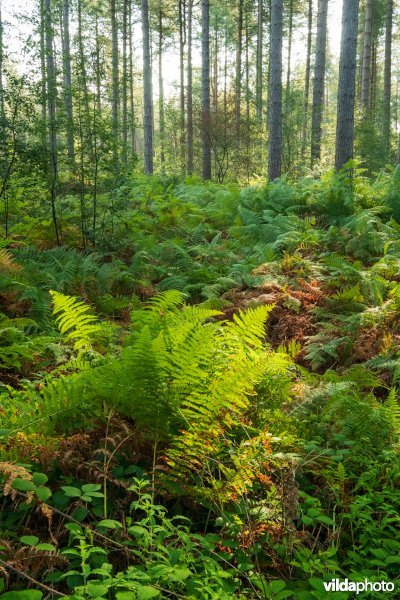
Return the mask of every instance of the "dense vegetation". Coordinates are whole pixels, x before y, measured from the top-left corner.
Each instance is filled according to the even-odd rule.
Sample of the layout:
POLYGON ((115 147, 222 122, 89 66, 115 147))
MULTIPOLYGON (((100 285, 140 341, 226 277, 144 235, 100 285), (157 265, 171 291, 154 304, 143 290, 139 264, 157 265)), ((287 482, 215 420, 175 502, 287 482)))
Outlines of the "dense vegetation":
MULTIPOLYGON (((398 454, 400 413, 397 401, 398 360, 400 183, 398 170, 371 182, 358 171, 350 188, 346 176, 327 175, 323 180, 282 181, 241 189, 193 180, 137 179, 130 182, 112 216, 105 218, 97 249, 80 253, 71 247, 45 247, 46 229, 32 228, 29 216, 14 225, 9 246, 1 251, 1 469, 3 480, 1 576, 8 598, 41 598, 65 595, 75 598, 326 598, 322 582, 344 574, 354 580, 396 580, 399 561, 398 511, 400 502, 398 454)), ((71 243, 79 239, 79 213, 71 210, 63 225, 71 243)))
MULTIPOLYGON (((140 0, 0 0, 0 596, 6 600, 92 599, 311 600, 329 597, 324 583, 347 578, 354 582, 394 582, 386 597, 396 599, 400 556, 400 408, 398 403, 400 322, 400 164, 398 116, 398 8, 392 0, 343 0, 341 48, 334 51, 332 24, 339 5, 335 0, 140 0)), ((358 594, 359 599, 381 597, 376 590, 358 594)), ((337 600, 353 598, 350 591, 336 591, 337 600)))

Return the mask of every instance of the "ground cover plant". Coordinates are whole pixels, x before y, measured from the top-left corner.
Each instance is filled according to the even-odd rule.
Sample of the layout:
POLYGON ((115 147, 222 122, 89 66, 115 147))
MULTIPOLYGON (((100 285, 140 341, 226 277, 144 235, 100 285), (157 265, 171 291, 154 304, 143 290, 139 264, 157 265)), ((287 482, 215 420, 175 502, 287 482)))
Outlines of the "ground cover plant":
MULTIPOLYGON (((400 412, 397 399, 400 295, 399 228, 397 220, 397 172, 384 174, 372 182, 359 171, 350 183, 340 176, 260 184, 246 188, 160 179, 133 183, 134 199, 128 197, 103 243, 85 251, 64 247, 37 249, 37 239, 19 240, 24 221, 17 224, 0 252, 1 495, 0 580, 4 598, 202 598, 326 598, 324 583, 345 576, 354 581, 396 581, 399 562, 399 448, 400 412)), ((79 215, 68 214, 70 232, 78 222, 79 215)), ((379 597, 379 593, 361 593, 358 597, 379 597)))

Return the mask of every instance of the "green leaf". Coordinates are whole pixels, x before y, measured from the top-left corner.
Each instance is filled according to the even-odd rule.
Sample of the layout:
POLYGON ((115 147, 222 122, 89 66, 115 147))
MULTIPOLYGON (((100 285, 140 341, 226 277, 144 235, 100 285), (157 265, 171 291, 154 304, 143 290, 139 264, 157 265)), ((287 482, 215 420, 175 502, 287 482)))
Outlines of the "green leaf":
POLYGON ((71 497, 81 497, 82 493, 81 492, 78 488, 71 486, 62 486, 61 488, 64 492, 66 496, 71 497))
POLYGON ((39 539, 37 536, 23 536, 20 538, 20 542, 25 545, 32 546, 37 546, 40 540, 39 539))
POLYGON ((106 519, 101 521, 97 524, 97 527, 103 527, 111 529, 115 529, 123 527, 122 526, 122 524, 116 520, 106 519))
POLYGON ((110 585, 106 583, 98 582, 90 582, 90 580, 87 584, 87 588, 86 589, 88 594, 90 598, 100 598, 105 597, 109 589, 110 585))
POLYGON ((34 484, 38 486, 39 486, 43 485, 48 482, 48 478, 45 474, 41 473, 35 472, 32 476, 34 484))
POLYGON ((286 584, 284 581, 280 580, 275 580, 268 583, 271 591, 275 594, 277 594, 283 590, 286 586, 286 584))
POLYGON ((334 521, 329 517, 324 515, 320 515, 317 519, 318 521, 323 523, 327 525, 334 525, 334 521))
POLYGON ((95 492, 101 489, 101 485, 99 484, 86 484, 82 486, 82 491, 83 493, 88 494, 92 492, 95 492))
POLYGON ((50 488, 46 487, 40 487, 35 489, 35 493, 38 498, 43 502, 45 502, 52 496, 52 492, 50 488))
POLYGON ((13 480, 12 484, 12 488, 18 491, 24 492, 28 492, 34 490, 35 490, 35 484, 31 481, 25 479, 19 478, 17 478, 13 480))
POLYGON ((148 600, 152 598, 157 598, 160 596, 160 592, 155 588, 150 586, 139 586, 136 591, 137 595, 137 600, 148 600))
POLYGON ((54 545, 53 544, 45 543, 41 543, 36 546, 36 547, 38 550, 49 551, 55 551, 56 549, 54 545))
POLYGON ((323 591, 325 590, 322 579, 315 578, 311 578, 308 580, 311 586, 318 591, 323 591))

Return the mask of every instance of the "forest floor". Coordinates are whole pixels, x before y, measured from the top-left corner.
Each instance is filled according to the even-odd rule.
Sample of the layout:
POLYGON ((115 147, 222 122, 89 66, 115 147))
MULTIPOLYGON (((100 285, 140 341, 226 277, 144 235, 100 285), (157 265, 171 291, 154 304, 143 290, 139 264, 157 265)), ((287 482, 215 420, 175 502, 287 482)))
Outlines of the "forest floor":
MULTIPOLYGON (((76 599, 216 598, 327 599, 324 584, 334 579, 394 583, 387 598, 399 598, 400 503, 399 478, 400 410, 398 400, 400 322, 400 174, 395 171, 372 181, 357 173, 351 184, 334 176, 244 188, 152 178, 132 181, 98 230, 96 247, 80 248, 79 215, 71 211, 62 226, 65 246, 55 248, 42 215, 16 221, 0 252, 0 464, 2 504, 0 514, 0 595, 7 600, 38 600, 63 596, 76 599)), ((334 593, 339 600, 355 597, 351 590, 334 593)), ((380 592, 360 592, 357 598, 379 598, 380 592)))

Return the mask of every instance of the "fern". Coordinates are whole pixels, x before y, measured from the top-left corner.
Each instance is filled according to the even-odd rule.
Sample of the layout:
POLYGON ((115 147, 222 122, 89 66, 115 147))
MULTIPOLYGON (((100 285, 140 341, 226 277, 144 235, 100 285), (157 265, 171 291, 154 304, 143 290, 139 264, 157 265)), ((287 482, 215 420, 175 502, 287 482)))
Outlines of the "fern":
POLYGON ((96 316, 88 314, 90 307, 74 297, 64 295, 55 291, 50 291, 54 307, 53 314, 57 315, 56 319, 60 332, 65 338, 66 342, 73 342, 73 347, 75 351, 79 351, 91 348, 91 342, 94 335, 100 331, 100 325, 96 316))

